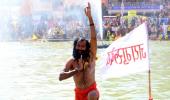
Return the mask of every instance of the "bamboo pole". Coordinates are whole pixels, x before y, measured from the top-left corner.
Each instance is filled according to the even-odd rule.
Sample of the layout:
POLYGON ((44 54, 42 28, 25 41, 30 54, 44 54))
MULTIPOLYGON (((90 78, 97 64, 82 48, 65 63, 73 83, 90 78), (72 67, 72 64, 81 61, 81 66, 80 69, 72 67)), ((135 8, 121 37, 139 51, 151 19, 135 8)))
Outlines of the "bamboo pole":
POLYGON ((149 82, 149 100, 153 100, 151 90, 151 71, 149 67, 148 75, 149 73, 149 78, 148 76, 149 82))
MULTIPOLYGON (((151 91, 151 66, 150 66, 150 58, 149 58, 149 38, 148 38, 148 34, 147 34, 147 44, 148 46, 147 47, 148 47, 148 61, 149 61, 148 67, 149 66, 149 70, 148 70, 148 81, 149 81, 148 85, 150 86, 148 87, 149 88, 149 100, 153 100, 153 97, 152 97, 152 91, 151 91)), ((145 24, 147 28, 147 24, 145 24)), ((148 29, 147 29, 148 30, 148 29)), ((148 33, 148 32, 147 32, 148 33)))

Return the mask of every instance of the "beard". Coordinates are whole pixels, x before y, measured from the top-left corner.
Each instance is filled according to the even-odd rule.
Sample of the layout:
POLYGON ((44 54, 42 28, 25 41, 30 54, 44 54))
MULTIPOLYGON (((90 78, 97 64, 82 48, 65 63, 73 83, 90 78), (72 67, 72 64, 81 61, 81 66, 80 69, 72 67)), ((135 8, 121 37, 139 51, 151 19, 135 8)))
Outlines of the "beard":
POLYGON ((84 59, 88 59, 89 56, 90 58, 89 51, 87 50, 80 50, 74 49, 73 51, 73 55, 74 59, 80 59, 82 54, 82 58, 84 59))

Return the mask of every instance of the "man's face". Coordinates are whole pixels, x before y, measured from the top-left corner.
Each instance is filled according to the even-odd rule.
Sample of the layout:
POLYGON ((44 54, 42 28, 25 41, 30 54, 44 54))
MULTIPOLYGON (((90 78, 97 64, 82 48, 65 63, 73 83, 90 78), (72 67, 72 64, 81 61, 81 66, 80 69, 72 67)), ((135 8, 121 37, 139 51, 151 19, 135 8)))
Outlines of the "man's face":
POLYGON ((73 53, 73 57, 76 59, 80 59, 82 57, 84 59, 88 59, 89 56, 90 58, 90 48, 89 44, 87 40, 80 40, 74 43, 73 53))
POLYGON ((81 56, 84 52, 85 54, 86 46, 86 41, 78 41, 76 46, 77 54, 78 52, 81 56))

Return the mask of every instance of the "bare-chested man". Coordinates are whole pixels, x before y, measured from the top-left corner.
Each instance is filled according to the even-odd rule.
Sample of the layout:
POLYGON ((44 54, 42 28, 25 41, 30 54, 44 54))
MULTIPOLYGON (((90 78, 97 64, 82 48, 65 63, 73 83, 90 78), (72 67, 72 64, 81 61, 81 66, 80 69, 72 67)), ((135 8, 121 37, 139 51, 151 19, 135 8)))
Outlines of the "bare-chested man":
POLYGON ((87 40, 82 38, 80 39, 76 39, 74 42, 73 54, 73 58, 69 60, 66 64, 64 69, 63 72, 61 72, 59 76, 59 80, 61 81, 68 78, 73 77, 75 84, 76 88, 75 89, 75 100, 99 100, 99 93, 96 87, 95 74, 96 53, 97 51, 97 42, 95 28, 91 13, 91 10, 90 3, 88 3, 88 7, 85 8, 85 13, 89 20, 90 25, 90 31, 91 35, 90 42, 87 40))

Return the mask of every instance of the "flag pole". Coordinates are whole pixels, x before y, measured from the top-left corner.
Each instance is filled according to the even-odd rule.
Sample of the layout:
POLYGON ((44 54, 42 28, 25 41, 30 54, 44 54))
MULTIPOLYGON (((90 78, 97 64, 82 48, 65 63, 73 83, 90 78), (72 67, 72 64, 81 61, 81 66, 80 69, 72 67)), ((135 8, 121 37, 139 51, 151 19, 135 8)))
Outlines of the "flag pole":
POLYGON ((149 100, 153 100, 151 90, 151 71, 149 67, 149 100))
MULTIPOLYGON (((152 91, 151 91, 151 67, 150 67, 150 60, 149 60, 149 38, 148 38, 148 34, 147 34, 147 45, 148 45, 148 61, 149 61, 148 80, 150 82, 148 83, 149 87, 148 87, 149 88, 149 100, 153 100, 152 93, 151 93, 152 91)), ((147 23, 145 22, 146 24, 145 25, 146 25, 145 27, 147 28, 147 31, 148 31, 148 28, 147 28, 147 23)), ((149 33, 147 32, 147 33, 149 33)))

